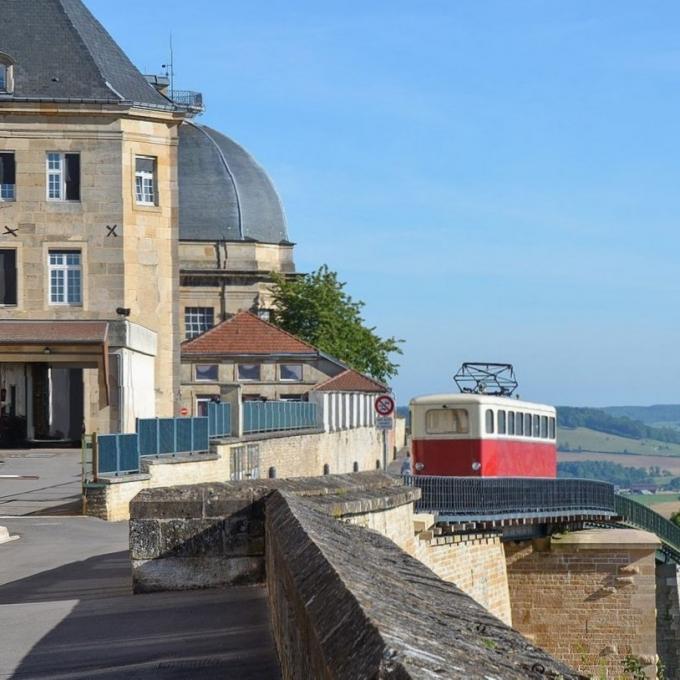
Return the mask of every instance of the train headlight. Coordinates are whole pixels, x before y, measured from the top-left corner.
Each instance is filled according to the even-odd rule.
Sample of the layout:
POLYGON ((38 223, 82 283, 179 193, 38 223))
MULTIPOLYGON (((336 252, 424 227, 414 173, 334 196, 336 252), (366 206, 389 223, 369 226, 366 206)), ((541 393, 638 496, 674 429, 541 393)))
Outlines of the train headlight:
POLYGON ((481 463, 479 462, 473 462, 471 468, 472 466, 472 470, 476 472, 480 470, 481 468, 481 463))
POLYGON ((419 471, 423 470, 425 466, 424 465, 422 462, 416 462, 414 468, 415 466, 415 470, 419 471))

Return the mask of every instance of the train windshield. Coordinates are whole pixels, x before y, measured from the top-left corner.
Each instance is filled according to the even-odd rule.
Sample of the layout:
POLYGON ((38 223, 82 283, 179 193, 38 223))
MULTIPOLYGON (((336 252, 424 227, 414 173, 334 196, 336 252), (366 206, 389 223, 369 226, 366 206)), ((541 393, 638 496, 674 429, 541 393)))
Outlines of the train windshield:
POLYGON ((447 434, 451 433, 460 434, 469 432, 469 417, 467 409, 431 409, 426 412, 426 432, 429 434, 447 434))

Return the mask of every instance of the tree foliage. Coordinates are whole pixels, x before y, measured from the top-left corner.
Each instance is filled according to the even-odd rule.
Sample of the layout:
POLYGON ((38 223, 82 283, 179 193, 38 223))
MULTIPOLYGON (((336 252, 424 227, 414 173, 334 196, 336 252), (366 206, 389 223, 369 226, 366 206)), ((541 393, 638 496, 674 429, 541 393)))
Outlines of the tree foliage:
POLYGON ((627 488, 634 484, 654 483, 654 479, 651 475, 652 470, 639 467, 629 467, 607 461, 584 460, 580 461, 558 462, 558 478, 571 478, 594 479, 608 482, 617 486, 627 488))
POLYGON ((640 421, 631 419, 625 416, 621 417, 611 415, 602 409, 592 408, 580 408, 560 406, 558 410, 558 426, 574 428, 579 427, 589 428, 601 432, 637 439, 651 439, 668 443, 680 443, 680 432, 670 428, 658 428, 649 426, 640 421))
POLYGON ((275 274, 272 290, 274 306, 272 321, 281 328, 297 336, 347 364, 357 370, 383 382, 397 374, 398 365, 392 362, 391 355, 402 353, 400 344, 404 342, 393 337, 382 338, 376 333, 375 328, 366 326, 361 313, 365 303, 353 300, 345 291, 345 283, 339 281, 337 274, 324 265, 316 271, 300 277, 290 278, 275 274))

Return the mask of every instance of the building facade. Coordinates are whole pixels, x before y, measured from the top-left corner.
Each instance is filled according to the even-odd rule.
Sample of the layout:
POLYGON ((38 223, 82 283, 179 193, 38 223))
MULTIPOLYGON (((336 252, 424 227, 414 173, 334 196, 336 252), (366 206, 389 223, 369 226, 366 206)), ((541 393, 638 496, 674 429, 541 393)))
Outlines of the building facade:
POLYGON ((21 440, 78 440, 82 431, 132 431, 136 417, 175 416, 180 408, 180 343, 241 309, 267 307, 267 283, 270 271, 293 272, 292 245, 288 240, 282 206, 268 177, 247 152, 224 135, 196 124, 193 118, 203 107, 196 93, 168 93, 164 78, 143 76, 80 0, 5 0, 0 25, 0 435, 7 444, 21 440))

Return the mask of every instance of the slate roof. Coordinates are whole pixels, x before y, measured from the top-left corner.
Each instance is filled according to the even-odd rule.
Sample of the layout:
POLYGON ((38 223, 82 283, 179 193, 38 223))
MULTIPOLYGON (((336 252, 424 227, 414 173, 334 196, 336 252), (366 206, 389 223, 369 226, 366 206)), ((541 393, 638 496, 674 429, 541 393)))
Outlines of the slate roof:
POLYGON ((276 244, 288 241, 286 220, 281 202, 272 182, 265 171, 246 150, 229 138, 214 129, 185 121, 179 128, 178 170, 179 174, 179 219, 181 240, 214 241, 220 240, 233 241, 251 240, 276 244))
POLYGON ((316 391, 353 392, 366 392, 383 393, 390 392, 388 387, 364 375, 353 369, 349 368, 341 373, 317 385, 312 389, 316 391))
POLYGON ((249 312, 240 312, 230 319, 224 321, 195 338, 183 342, 181 346, 181 354, 188 356, 205 355, 216 356, 239 355, 262 355, 293 354, 314 357, 319 355, 316 348, 249 312))
POLYGON ((104 321, 93 321, 51 320, 47 321, 27 320, 0 320, 0 345, 13 344, 59 345, 64 344, 100 344, 106 342, 108 330, 108 323, 104 321))
POLYGON ((61 101, 92 101, 113 103, 132 102, 142 106, 158 108, 174 108, 173 104, 159 93, 145 79, 113 39, 80 0, 2 0, 0 8, 0 50, 14 61, 14 93, 0 96, 0 101, 7 99, 61 101))

